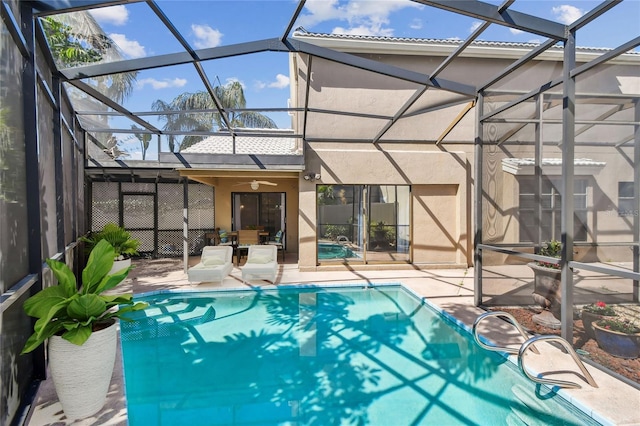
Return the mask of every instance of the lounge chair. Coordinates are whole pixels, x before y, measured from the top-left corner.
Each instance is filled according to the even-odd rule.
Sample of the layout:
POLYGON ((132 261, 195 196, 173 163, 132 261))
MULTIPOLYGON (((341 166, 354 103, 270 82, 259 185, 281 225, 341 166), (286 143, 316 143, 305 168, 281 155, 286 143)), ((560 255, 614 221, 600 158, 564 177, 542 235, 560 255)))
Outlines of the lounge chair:
POLYGON ((277 256, 277 246, 273 245, 252 245, 248 247, 247 261, 244 266, 241 267, 243 283, 245 283, 251 279, 259 278, 271 281, 271 283, 275 283, 278 269, 277 256))
POLYGON ((233 248, 230 246, 207 246, 202 249, 201 262, 188 269, 188 279, 190 283, 207 282, 217 281, 221 282, 229 275, 233 268, 233 248))

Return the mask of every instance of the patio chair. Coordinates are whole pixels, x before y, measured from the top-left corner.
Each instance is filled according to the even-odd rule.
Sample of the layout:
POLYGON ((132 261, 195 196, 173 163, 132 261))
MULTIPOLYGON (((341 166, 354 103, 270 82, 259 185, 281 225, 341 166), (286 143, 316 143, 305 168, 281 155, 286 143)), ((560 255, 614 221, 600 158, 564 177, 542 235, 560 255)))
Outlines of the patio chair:
POLYGON ((233 248, 230 246, 207 246, 202 249, 201 261, 188 269, 188 279, 191 284, 202 282, 210 282, 217 281, 222 282, 229 275, 233 268, 233 248))
POLYGON ((252 245, 248 247, 247 261, 241 269, 242 273, 243 284, 252 279, 258 278, 268 280, 275 284, 278 269, 277 256, 277 247, 274 245, 252 245))
POLYGON ((278 251, 282 253, 282 260, 284 263, 285 257, 284 236, 284 232, 283 230, 279 230, 276 234, 273 240, 267 241, 267 243, 265 244, 274 245, 277 247, 278 251))
POLYGON ((241 259, 248 249, 249 246, 254 245, 260 244, 259 231, 254 229, 252 230, 243 230, 237 230, 237 246, 236 248, 237 264, 239 264, 241 259))

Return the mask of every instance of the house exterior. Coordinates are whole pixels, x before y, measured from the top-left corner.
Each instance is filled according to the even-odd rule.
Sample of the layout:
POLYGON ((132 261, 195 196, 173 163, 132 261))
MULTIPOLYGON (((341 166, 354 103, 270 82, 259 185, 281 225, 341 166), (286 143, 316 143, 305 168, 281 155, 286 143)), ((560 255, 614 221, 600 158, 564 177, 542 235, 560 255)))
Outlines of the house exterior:
MULTIPOLYGON (((297 259, 300 270, 378 268, 465 268, 473 265, 474 202, 482 203, 483 243, 503 245, 529 252, 545 240, 560 239, 562 151, 562 87, 546 85, 562 80, 563 48, 553 46, 498 82, 491 80, 537 45, 525 43, 472 42, 454 61, 446 62, 458 45, 458 41, 314 34, 299 29, 292 36, 315 54, 290 53, 291 85, 292 129, 244 129, 234 136, 212 135, 179 153, 158 152, 163 177, 190 181, 190 225, 188 250, 181 248, 182 199, 170 195, 175 217, 157 229, 167 235, 155 247, 158 255, 196 254, 205 242, 202 236, 216 228, 227 230, 264 225, 272 235, 283 229, 287 253, 297 259), (475 171, 481 160, 483 200, 476 200, 475 171), (523 96, 533 86, 539 93, 504 111, 503 106, 523 96), (541 189, 540 202, 535 200, 538 181, 541 189), (340 62, 328 52, 341 52, 340 62), (266 182, 253 189, 251 181, 266 182)), ((616 57, 582 76, 576 88, 575 223, 576 260, 593 261, 606 258, 630 259, 626 242, 632 242, 634 169, 628 159, 634 157, 633 131, 637 113, 639 54, 631 52, 616 57)), ((607 49, 577 48, 576 66, 584 65, 606 53, 607 49)), ((514 261, 501 253, 486 252, 484 265, 514 261)), ((102 152, 88 151, 96 156, 89 163, 119 166, 102 152)), ((140 195, 139 185, 129 192, 140 195)))
MULTIPOLYGON (((540 94, 542 113, 538 115, 536 102, 527 102, 483 122, 484 127, 477 129, 476 97, 419 85, 315 57, 297 55, 293 57, 298 76, 311 76, 311 82, 297 79, 297 103, 306 102, 320 112, 310 112, 311 117, 299 117, 295 125, 306 130, 305 169, 321 175, 321 181, 299 179, 299 266, 301 270, 337 266, 330 260, 322 259, 320 242, 333 236, 322 229, 331 223, 322 200, 325 185, 346 189, 363 197, 356 222, 362 236, 376 220, 375 202, 398 203, 394 217, 404 240, 386 248, 394 256, 379 256, 380 248, 370 247, 364 256, 337 260, 353 267, 383 263, 410 264, 414 267, 467 267, 473 263, 473 220, 475 151, 474 140, 478 131, 483 140, 483 191, 498 201, 494 205, 482 199, 484 242, 532 248, 534 243, 560 238, 561 140, 562 87, 540 94), (541 148, 542 211, 536 216, 533 211, 534 159, 538 142, 541 148), (387 198, 367 204, 367 193, 381 188, 408 189, 404 198, 387 198), (323 111, 350 111, 355 106, 369 114, 356 117, 323 111), (531 235, 535 216, 544 223, 541 235, 531 235), (535 124, 544 129, 536 140, 535 124), (404 107, 404 117, 393 116, 404 107)), ((576 92, 577 100, 575 184, 577 260, 593 261, 602 258, 630 258, 628 248, 606 245, 621 239, 631 241, 632 209, 623 207, 631 203, 634 168, 625 158, 633 158, 633 130, 640 84, 637 52, 621 56, 580 80, 576 92), (598 126, 587 120, 599 118, 629 123, 621 126, 598 126), (625 98, 622 106, 611 107, 612 98, 625 98)), ((325 35, 296 32, 293 37, 307 42, 432 76, 437 72, 442 78, 480 88, 533 47, 529 44, 473 42, 464 53, 442 71, 438 68, 459 43, 452 41, 325 35)), ((562 76, 562 48, 551 48, 505 80, 484 88, 484 111, 497 108, 525 93, 524 88, 538 87, 562 76)), ((605 49, 577 49, 576 59, 578 67, 605 53, 605 49)), ((490 252, 484 264, 503 263, 507 257, 490 252)), ((359 204, 348 198, 342 204, 359 204)), ((368 240, 374 240, 374 231, 369 231, 368 240)), ((368 246, 359 239, 360 248, 368 246)))

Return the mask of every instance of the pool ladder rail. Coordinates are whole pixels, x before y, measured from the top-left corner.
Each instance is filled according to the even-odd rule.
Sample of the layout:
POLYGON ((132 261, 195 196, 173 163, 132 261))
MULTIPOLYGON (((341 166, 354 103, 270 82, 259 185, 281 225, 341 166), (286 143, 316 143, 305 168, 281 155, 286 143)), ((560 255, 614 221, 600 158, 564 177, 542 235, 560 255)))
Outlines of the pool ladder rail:
POLYGON ((480 315, 475 321, 472 329, 474 338, 477 344, 481 347, 487 350, 505 352, 518 355, 518 365, 523 374, 533 382, 566 388, 582 388, 580 384, 573 382, 561 380, 554 380, 532 375, 527 369, 524 364, 524 356, 528 349, 539 355, 540 353, 534 344, 541 341, 554 342, 561 344, 568 354, 570 354, 576 364, 580 369, 587 383, 593 387, 598 388, 597 384, 569 342, 560 336, 552 335, 544 335, 529 337, 525 331, 515 318, 510 314, 506 312, 497 312, 491 311, 480 315), (480 323, 490 317, 500 317, 507 320, 512 325, 516 328, 525 341, 519 348, 494 346, 481 341, 478 331, 478 327, 480 323))

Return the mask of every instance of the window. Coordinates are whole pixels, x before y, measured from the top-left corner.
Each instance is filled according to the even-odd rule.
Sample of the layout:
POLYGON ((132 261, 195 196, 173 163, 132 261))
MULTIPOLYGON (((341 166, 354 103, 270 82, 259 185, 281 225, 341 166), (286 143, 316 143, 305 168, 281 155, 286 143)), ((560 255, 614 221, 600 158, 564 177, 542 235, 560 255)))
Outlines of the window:
POLYGON ((317 185, 318 223, 318 261, 323 262, 333 261, 348 262, 380 262, 409 261, 410 186, 388 185, 317 185))
MULTIPOLYGON (((561 200, 560 189, 561 183, 560 179, 543 179, 540 197, 541 213, 540 220, 540 242, 561 239, 561 200)), ((535 199, 535 179, 527 177, 519 180, 520 188, 518 209, 520 242, 534 242, 538 240, 536 233, 537 229, 536 222, 537 211, 535 199)), ((575 179, 574 184, 574 241, 587 241, 587 179, 575 179)))
POLYGON ((634 195, 634 182, 618 182, 618 216, 631 216, 638 214, 638 210, 635 204, 634 195))

